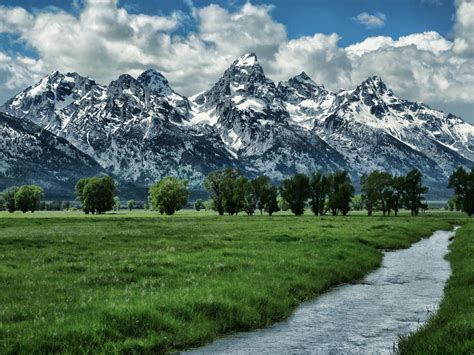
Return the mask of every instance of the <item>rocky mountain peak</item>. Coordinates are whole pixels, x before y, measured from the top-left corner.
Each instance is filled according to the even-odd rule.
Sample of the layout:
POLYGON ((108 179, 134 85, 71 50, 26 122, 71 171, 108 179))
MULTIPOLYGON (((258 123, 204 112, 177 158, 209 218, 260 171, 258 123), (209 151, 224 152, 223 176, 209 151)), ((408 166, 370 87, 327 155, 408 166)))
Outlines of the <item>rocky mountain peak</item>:
POLYGON ((134 96, 140 98, 144 97, 144 90, 140 82, 129 74, 121 74, 117 80, 112 81, 108 87, 107 94, 110 97, 130 96, 134 96))
POLYGON ((367 93, 373 95, 377 94, 380 95, 387 95, 392 96, 393 92, 389 89, 388 89, 386 85, 380 76, 376 75, 375 75, 368 78, 361 83, 356 89, 356 91, 367 93))
POLYGON ((154 69, 148 69, 140 75, 137 79, 141 84, 144 88, 156 94, 166 96, 171 94, 172 90, 169 85, 168 81, 161 73, 154 69))

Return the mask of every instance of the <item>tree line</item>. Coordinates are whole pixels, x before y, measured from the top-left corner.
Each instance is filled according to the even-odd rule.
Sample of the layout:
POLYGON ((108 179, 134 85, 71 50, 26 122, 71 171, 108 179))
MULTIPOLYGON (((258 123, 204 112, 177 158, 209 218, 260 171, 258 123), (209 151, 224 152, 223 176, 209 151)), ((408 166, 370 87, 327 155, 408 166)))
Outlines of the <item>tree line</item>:
POLYGON ((43 190, 40 186, 32 185, 25 185, 21 186, 13 186, 9 187, 0 193, 0 207, 5 209, 9 212, 12 213, 18 210, 24 213, 29 211, 33 213, 41 207, 40 203, 43 196, 43 190))
MULTIPOLYGON (((209 202, 198 199, 194 202, 194 208, 198 211, 205 208, 214 210, 220 215, 226 214, 233 215, 243 212, 249 215, 266 212, 270 215, 281 210, 290 210, 296 215, 302 215, 308 206, 315 215, 345 215, 352 209, 366 209, 369 216, 375 211, 381 211, 383 215, 397 215, 401 208, 407 208, 413 217, 428 208, 424 195, 428 192, 428 188, 424 186, 422 173, 416 169, 399 176, 377 170, 360 178, 361 194, 354 197, 355 188, 347 171, 339 171, 328 173, 317 172, 309 176, 298 173, 282 181, 279 187, 273 184, 268 176, 260 176, 250 180, 235 169, 229 168, 211 172, 204 180, 204 186, 210 197, 209 202)), ((109 176, 81 178, 75 186, 75 195, 86 214, 101 214, 111 210, 119 210, 121 206, 116 182, 109 176)), ((150 208, 163 214, 171 215, 188 204, 189 193, 187 181, 174 177, 165 177, 149 187, 148 201, 143 204, 144 209, 150 208)), ((7 209, 10 213, 17 210, 24 211, 69 209, 69 201, 42 203, 43 189, 35 185, 25 185, 18 187, 9 187, 0 194, 0 209, 7 209)), ((474 166, 470 171, 460 167, 449 176, 448 187, 454 190, 454 196, 448 203, 448 208, 465 211, 471 217, 474 213, 474 166)), ((126 206, 131 210, 138 204, 133 200, 128 200, 126 206)))

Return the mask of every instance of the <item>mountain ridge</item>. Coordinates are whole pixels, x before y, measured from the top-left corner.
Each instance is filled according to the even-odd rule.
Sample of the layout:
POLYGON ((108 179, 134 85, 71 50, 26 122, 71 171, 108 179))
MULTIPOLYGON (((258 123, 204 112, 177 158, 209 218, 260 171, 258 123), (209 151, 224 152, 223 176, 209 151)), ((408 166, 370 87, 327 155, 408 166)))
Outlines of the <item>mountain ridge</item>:
POLYGON ((30 120, 57 136, 63 138, 96 161, 104 170, 125 181, 141 184, 148 184, 166 175, 175 175, 188 179, 193 188, 202 188, 202 180, 209 171, 227 166, 236 167, 249 177, 265 174, 278 181, 295 172, 333 171, 339 169, 347 169, 354 178, 375 169, 387 170, 399 175, 416 166, 424 173, 430 184, 440 186, 454 167, 472 165, 474 160, 474 127, 459 117, 432 109, 424 104, 397 98, 379 76, 371 76, 354 89, 335 93, 316 83, 304 72, 277 84, 266 76, 254 53, 248 53, 236 59, 209 90, 188 98, 174 91, 165 76, 151 68, 135 78, 127 74, 121 75, 106 87, 76 73, 63 74, 54 72, 7 101, 0 110, 22 119, 30 120))

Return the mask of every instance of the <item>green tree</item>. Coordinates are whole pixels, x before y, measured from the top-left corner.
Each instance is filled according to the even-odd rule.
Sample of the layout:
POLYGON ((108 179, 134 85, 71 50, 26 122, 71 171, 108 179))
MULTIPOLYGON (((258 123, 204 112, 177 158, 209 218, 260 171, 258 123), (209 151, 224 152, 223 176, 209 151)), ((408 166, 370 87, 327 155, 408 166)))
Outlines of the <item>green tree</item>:
POLYGON ((113 199, 114 202, 112 207, 113 211, 117 212, 120 211, 121 207, 121 201, 119 196, 115 196, 113 199))
POLYGON ((6 207, 6 203, 3 193, 0 193, 0 210, 4 210, 6 207))
POLYGON ((236 214, 243 209, 243 196, 244 192, 245 178, 241 176, 237 170, 229 168, 225 170, 225 174, 222 183, 223 201, 224 211, 230 215, 236 214))
POLYGON ((339 210, 344 216, 349 212, 350 208, 350 203, 355 189, 352 184, 351 180, 347 172, 340 170, 342 171, 337 171, 330 175, 331 187, 330 191, 328 195, 328 204, 329 208, 334 216, 338 214, 339 210))
POLYGON ((87 214, 91 213, 94 214, 100 214, 113 209, 115 201, 114 200, 117 190, 115 181, 109 176, 105 176, 101 177, 93 177, 80 179, 77 183, 75 190, 76 198, 82 205, 83 211, 87 214))
POLYGON ((69 210, 70 206, 70 205, 69 201, 65 200, 66 201, 62 201, 61 205, 61 209, 67 211, 69 210))
POLYGON ((224 179, 226 175, 225 170, 217 170, 212 172, 205 178, 204 185, 206 190, 211 194, 212 202, 212 208, 220 214, 218 215, 224 215, 224 179))
POLYGON ((393 198, 393 178, 391 174, 377 170, 376 170, 368 175, 364 175, 361 179, 361 184, 368 210, 370 216, 375 205, 379 205, 384 217, 391 209, 391 202, 393 198))
POLYGON ((7 211, 11 213, 15 212, 16 208, 15 205, 15 201, 14 197, 16 192, 18 191, 19 187, 15 186, 14 186, 7 188, 3 191, 2 195, 4 200, 4 204, 7 211))
POLYGON ((415 169, 407 174, 404 178, 404 182, 403 191, 402 201, 405 207, 410 210, 412 216, 418 216, 420 208, 425 208, 425 204, 423 202, 424 199, 423 194, 428 193, 428 189, 425 185, 424 187, 422 182, 423 178, 422 174, 419 170, 415 169))
POLYGON ((360 211, 362 210, 364 206, 364 202, 363 198, 361 194, 356 194, 352 199, 352 204, 351 202, 352 208, 352 209, 356 211, 360 211))
POLYGON ((154 209, 166 214, 171 215, 186 205, 189 194, 187 187, 188 183, 187 180, 182 180, 176 177, 168 176, 152 185, 149 190, 149 200, 154 209))
POLYGON ((244 211, 249 215, 254 215, 257 205, 257 199, 254 187, 251 181, 242 176, 237 181, 238 188, 237 189, 238 191, 237 198, 242 198, 242 206, 244 211))
POLYGON ((326 199, 330 191, 331 187, 331 180, 327 176, 323 175, 319 171, 313 175, 310 181, 311 195, 311 199, 310 203, 312 212, 316 215, 321 215, 321 216, 325 214, 325 207, 326 199))
POLYGON ((131 199, 133 200, 128 200, 127 203, 127 205, 129 209, 129 211, 132 211, 135 206, 136 202, 135 204, 135 200, 131 199))
POLYGON ((195 210, 199 212, 200 210, 205 208, 205 207, 204 203, 202 199, 197 199, 194 204, 194 206, 195 210))
POLYGON ((288 179, 283 180, 281 188, 281 195, 283 199, 287 202, 292 212, 296 215, 302 215, 304 212, 306 200, 311 197, 310 183, 309 179, 306 175, 302 174, 295 174, 294 176, 288 179))
POLYGON ((280 209, 278 201, 278 191, 277 187, 272 185, 269 188, 266 192, 266 196, 265 201, 266 199, 265 206, 265 210, 271 217, 273 213, 274 213, 279 211, 280 209))
POLYGON ((213 199, 209 199, 205 201, 204 200, 204 205, 206 210, 216 210, 214 206, 214 202, 213 199))
POLYGON ((448 184, 448 188, 454 189, 455 196, 459 199, 461 203, 461 207, 462 211, 468 214, 468 216, 473 216, 474 212, 474 167, 472 167, 470 172, 465 170, 463 167, 460 167, 454 171, 449 178, 448 184))
POLYGON ((271 179, 267 176, 263 175, 256 178, 251 182, 255 193, 256 207, 259 211, 262 216, 264 210, 271 215, 275 212, 279 211, 278 200, 277 202, 278 193, 278 189, 272 184, 271 179))
POLYGON ((389 206, 394 210, 395 216, 397 216, 400 208, 401 206, 401 201, 404 191, 405 181, 405 177, 403 176, 394 176, 392 179, 392 194, 389 202, 389 206))
POLYGON ((40 202, 43 195, 43 190, 41 187, 34 185, 24 185, 19 188, 16 192, 14 196, 15 208, 25 213, 30 210, 32 213, 40 207, 40 202))

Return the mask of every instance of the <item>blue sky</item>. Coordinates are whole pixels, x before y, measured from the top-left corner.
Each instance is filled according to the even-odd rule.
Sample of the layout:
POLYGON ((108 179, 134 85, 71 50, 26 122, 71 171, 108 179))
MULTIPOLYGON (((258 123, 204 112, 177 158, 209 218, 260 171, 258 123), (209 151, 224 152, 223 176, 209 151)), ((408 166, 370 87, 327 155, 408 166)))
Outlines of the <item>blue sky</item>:
POLYGON ((457 114, 474 123, 474 42, 474 0, 311 0, 150 0, 146 1, 124 0, 0 0, 0 102, 54 70, 79 72, 105 84, 125 72, 135 75, 150 67, 161 71, 177 91, 191 95, 208 88, 237 56, 249 51, 255 52, 268 76, 275 81, 284 80, 304 70, 315 80, 333 90, 353 88, 368 76, 379 74, 399 97, 425 102, 434 107, 457 114))
MULTIPOLYGON (((252 4, 270 5, 275 7, 272 11, 273 16, 277 21, 286 25, 289 38, 293 39, 306 35, 311 35, 318 32, 327 33, 338 32, 341 36, 340 44, 344 46, 361 41, 367 37, 380 35, 398 37, 414 33, 426 31, 436 31, 446 38, 451 37, 455 7, 453 2, 448 0, 302 0, 253 0, 252 4), (383 28, 368 29, 354 21, 354 17, 363 12, 375 13, 379 12, 388 16, 383 28)), ((158 0, 136 1, 118 1, 119 6, 123 6, 131 13, 144 13, 154 15, 168 15, 175 11, 186 13, 190 12, 189 2, 185 0, 158 0)), ((33 12, 52 10, 56 7, 75 14, 82 5, 82 1, 46 0, 0 0, 0 4, 11 6, 21 6, 33 12)), ((229 9, 239 9, 247 0, 193 0, 194 6, 201 7, 211 4, 218 4, 229 9)), ((180 30, 190 30, 193 26, 191 21, 180 30)))

